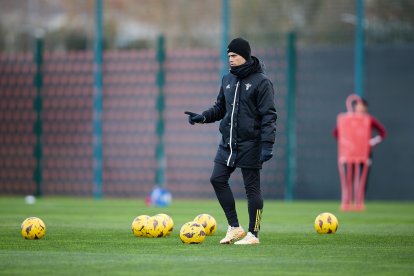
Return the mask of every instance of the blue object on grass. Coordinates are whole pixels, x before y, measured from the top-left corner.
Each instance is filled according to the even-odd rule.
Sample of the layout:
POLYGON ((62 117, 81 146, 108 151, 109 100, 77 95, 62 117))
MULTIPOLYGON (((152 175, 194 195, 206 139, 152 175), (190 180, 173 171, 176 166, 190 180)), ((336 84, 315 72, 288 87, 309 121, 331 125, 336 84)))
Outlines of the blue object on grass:
POLYGON ((172 199, 172 195, 167 189, 159 187, 155 187, 151 192, 150 197, 150 204, 153 205, 160 207, 165 207, 171 204, 172 199))

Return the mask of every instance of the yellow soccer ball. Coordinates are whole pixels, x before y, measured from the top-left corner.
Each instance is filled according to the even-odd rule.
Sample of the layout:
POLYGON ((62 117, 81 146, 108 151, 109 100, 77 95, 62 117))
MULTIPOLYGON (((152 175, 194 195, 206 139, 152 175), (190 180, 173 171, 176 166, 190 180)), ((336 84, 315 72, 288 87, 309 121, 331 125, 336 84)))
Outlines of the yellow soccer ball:
POLYGON ((337 219, 334 214, 329 213, 325 212, 320 214, 316 217, 314 226, 317 233, 322 234, 332 234, 336 232, 338 228, 339 224, 337 219))
POLYGON ((217 226, 216 221, 213 216, 212 216, 208 214, 199 214, 199 215, 195 217, 194 221, 197 222, 203 226, 205 230, 205 232, 207 236, 211 236, 215 233, 217 226))
POLYGON ((169 215, 161 213, 156 215, 156 216, 160 216, 165 219, 165 223, 166 223, 165 227, 164 236, 168 236, 171 235, 172 232, 174 227, 174 223, 172 218, 169 215))
POLYGON ((30 240, 38 239, 42 239, 46 232, 46 228, 45 224, 40 218, 34 217, 29 217, 22 222, 21 227, 21 233, 24 238, 30 240))
POLYGON ((165 236, 166 226, 166 222, 164 217, 160 216, 153 216, 151 217, 150 217, 147 223, 147 236, 152 238, 156 238, 165 236))
POLYGON ((196 222, 193 221, 185 223, 181 228, 180 231, 180 238, 183 243, 188 244, 198 244, 203 242, 205 238, 206 234, 203 226, 196 222))
POLYGON ((131 225, 132 232, 135 236, 139 237, 143 237, 147 236, 147 225, 148 221, 150 218, 150 216, 146 215, 139 215, 141 216, 137 216, 133 221, 131 225))

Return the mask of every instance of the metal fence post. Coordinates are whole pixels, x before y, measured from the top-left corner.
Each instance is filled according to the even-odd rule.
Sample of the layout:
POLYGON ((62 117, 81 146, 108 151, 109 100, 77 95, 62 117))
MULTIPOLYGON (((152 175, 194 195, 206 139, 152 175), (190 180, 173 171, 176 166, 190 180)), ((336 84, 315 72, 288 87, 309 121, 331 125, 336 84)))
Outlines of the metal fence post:
POLYGON ((42 66, 43 64, 43 38, 36 37, 35 41, 34 58, 36 69, 34 79, 34 84, 36 88, 36 95, 34 101, 34 107, 36 115, 34 126, 34 131, 36 139, 34 150, 34 155, 36 163, 34 173, 34 179, 36 186, 35 196, 42 196, 43 166, 42 167, 43 157, 43 127, 42 116, 43 100, 42 96, 43 78, 42 66))
POLYGON ((365 42, 364 19, 364 0, 356 0, 356 20, 355 43, 355 65, 354 63, 355 68, 354 72, 355 74, 354 78, 355 84, 355 89, 354 87, 355 92, 358 96, 363 97, 364 95, 364 74, 365 52, 365 47, 364 42, 365 42))
POLYGON ((296 182, 296 140, 296 114, 295 110, 296 90, 296 32, 289 32, 287 35, 287 46, 286 50, 287 64, 286 80, 287 84, 287 116, 286 120, 287 138, 286 155, 287 159, 286 174, 286 179, 285 200, 292 200, 294 196, 294 189, 296 182))
POLYGON ((102 74, 103 52, 103 7, 102 0, 96 0, 96 13, 95 17, 96 21, 94 59, 94 93, 93 97, 94 101, 93 120, 93 167, 94 189, 94 196, 98 199, 102 197, 102 176, 103 172, 102 151, 102 74))
MULTIPOLYGON (((220 71, 221 77, 228 73, 228 59, 227 52, 228 40, 228 36, 230 25, 230 14, 229 1, 231 0, 222 0, 222 30, 221 35, 222 33, 221 42, 221 49, 220 56, 221 62, 220 71)), ((221 79, 220 77, 220 81, 221 83, 221 79)))
POLYGON ((158 114, 158 119, 156 127, 156 132, 158 140, 158 143, 156 147, 156 156, 157 166, 155 178, 156 178, 156 185, 160 187, 165 187, 165 176, 166 162, 164 142, 164 128, 165 122, 164 118, 165 100, 164 92, 165 78, 164 66, 165 56, 165 40, 164 36, 159 36, 157 42, 157 55, 158 69, 157 78, 158 96, 156 106, 158 114))

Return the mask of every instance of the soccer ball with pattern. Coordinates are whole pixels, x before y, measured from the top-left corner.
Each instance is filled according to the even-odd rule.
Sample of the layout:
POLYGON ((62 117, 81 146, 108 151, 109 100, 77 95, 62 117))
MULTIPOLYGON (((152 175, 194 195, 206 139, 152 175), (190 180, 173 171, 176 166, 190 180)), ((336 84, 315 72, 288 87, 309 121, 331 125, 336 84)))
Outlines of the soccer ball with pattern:
POLYGON ((194 221, 197 222, 203 226, 205 230, 206 235, 208 236, 212 236, 215 232, 217 227, 216 220, 211 215, 207 214, 199 214, 199 215, 195 217, 194 221))
POLYGON ((166 227, 167 223, 165 218, 161 216, 154 216, 150 217, 147 223, 147 236, 152 238, 156 238, 165 236, 166 234, 166 227))
POLYGON ((141 216, 137 216, 133 221, 131 225, 131 228, 134 235, 138 237, 143 237, 147 236, 147 225, 148 221, 150 218, 150 216, 146 215, 139 215, 141 216))
POLYGON ((204 227, 200 224, 194 221, 193 221, 185 223, 181 228, 180 231, 180 238, 183 243, 188 244, 198 244, 203 242, 205 238, 206 235, 204 227))
POLYGON ((45 224, 40 218, 34 217, 29 217, 22 222, 21 227, 21 232, 22 236, 26 239, 32 240, 37 239, 42 239, 46 232, 46 228, 45 224))
POLYGON ((164 236, 170 236, 173 230, 174 224, 173 220, 170 216, 166 214, 161 213, 156 215, 156 216, 160 216, 160 217, 165 219, 165 227, 164 236))
POLYGON ((321 234, 331 234, 336 232, 338 228, 339 224, 337 218, 333 214, 326 212, 325 212, 318 215, 315 220, 315 224, 314 224, 316 232, 320 233, 321 234))

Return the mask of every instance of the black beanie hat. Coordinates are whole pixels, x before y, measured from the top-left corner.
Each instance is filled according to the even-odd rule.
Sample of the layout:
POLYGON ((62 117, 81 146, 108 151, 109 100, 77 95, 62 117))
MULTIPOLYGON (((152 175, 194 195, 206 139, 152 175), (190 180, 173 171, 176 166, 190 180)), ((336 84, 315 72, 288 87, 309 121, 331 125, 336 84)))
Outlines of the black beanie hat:
POLYGON ((241 56, 246 60, 249 60, 251 55, 251 49, 248 41, 240 37, 233 39, 228 46, 227 51, 227 53, 232 52, 237 54, 241 56))

